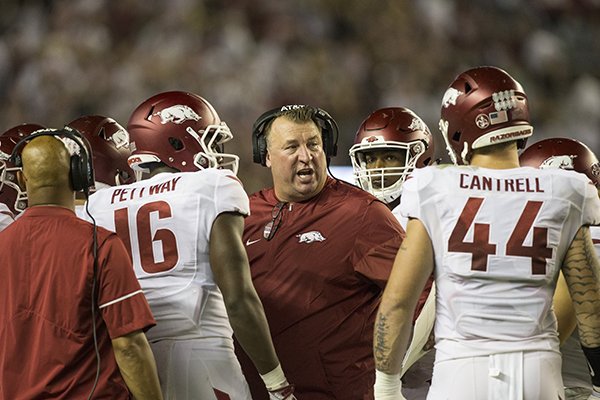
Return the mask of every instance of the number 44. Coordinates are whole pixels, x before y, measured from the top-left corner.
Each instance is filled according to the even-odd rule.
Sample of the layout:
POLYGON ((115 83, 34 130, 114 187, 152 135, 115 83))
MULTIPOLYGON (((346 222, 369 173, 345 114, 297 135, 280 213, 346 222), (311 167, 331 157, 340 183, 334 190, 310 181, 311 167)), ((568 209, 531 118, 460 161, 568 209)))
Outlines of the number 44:
MULTIPOLYGON (((447 249, 452 252, 472 253, 472 259, 471 270, 487 271, 488 255, 496 255, 496 244, 489 243, 490 224, 482 223, 474 223, 473 242, 465 242, 464 240, 484 200, 483 198, 470 197, 466 203, 450 236, 447 249)), ((533 238, 531 246, 525 246, 524 241, 533 224, 544 202, 536 201, 528 201, 511 234, 506 246, 506 255, 528 257, 532 260, 532 275, 544 275, 546 271, 546 259, 552 257, 552 248, 547 247, 547 236, 548 228, 533 227, 533 238)))

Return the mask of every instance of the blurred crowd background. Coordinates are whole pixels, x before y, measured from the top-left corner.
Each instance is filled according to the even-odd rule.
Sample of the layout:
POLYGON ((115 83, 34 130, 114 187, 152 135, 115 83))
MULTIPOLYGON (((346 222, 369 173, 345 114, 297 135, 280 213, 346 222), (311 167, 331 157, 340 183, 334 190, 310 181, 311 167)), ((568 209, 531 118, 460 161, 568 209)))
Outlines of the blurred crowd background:
POLYGON ((349 165, 348 152, 359 124, 371 111, 384 106, 407 106, 423 117, 435 136, 437 157, 446 157, 438 126, 442 94, 457 74, 476 65, 494 65, 505 69, 523 85, 529 97, 535 131, 530 143, 551 136, 569 136, 583 141, 600 154, 600 0, 301 0, 237 0, 217 1, 187 0, 3 0, 0 16, 0 127, 2 131, 25 121, 57 128, 81 115, 95 113, 110 116, 125 126, 133 108, 151 95, 168 90, 188 90, 209 99, 236 136, 226 150, 241 155, 240 177, 250 193, 270 184, 269 171, 251 162, 251 127, 256 117, 266 110, 287 103, 307 103, 327 109, 338 122, 341 131, 338 156, 331 161, 335 165, 349 165))

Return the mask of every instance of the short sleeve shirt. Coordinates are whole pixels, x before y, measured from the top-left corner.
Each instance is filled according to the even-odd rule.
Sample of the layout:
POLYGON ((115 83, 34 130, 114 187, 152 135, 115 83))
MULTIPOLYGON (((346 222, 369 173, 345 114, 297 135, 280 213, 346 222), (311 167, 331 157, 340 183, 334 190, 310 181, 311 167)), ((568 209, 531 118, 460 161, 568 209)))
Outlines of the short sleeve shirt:
POLYGON ((415 170, 405 184, 400 208, 403 216, 420 219, 429 233, 434 249, 437 294, 435 335, 438 360, 514 351, 543 350, 558 351, 558 343, 555 330, 556 321, 551 309, 554 286, 566 252, 580 226, 600 223, 600 201, 594 187, 585 176, 571 171, 527 168, 499 170, 471 167, 436 166, 415 170))
MULTIPOLYGON (((90 391, 95 377, 96 365, 93 337, 91 302, 94 261, 93 252, 93 226, 77 218, 73 212, 65 208, 48 206, 35 206, 26 210, 17 221, 0 233, 0 272, 4 278, 0 281, 0 398, 13 399, 27 399, 45 396, 60 399, 85 398, 90 391)), ((101 373, 94 396, 126 400, 130 395, 115 362, 111 339, 149 328, 155 323, 148 305, 135 276, 127 253, 121 241, 113 233, 97 228, 97 304, 100 310, 95 314, 98 349, 101 357, 101 373)))
MULTIPOLYGON (((90 213, 100 226, 115 232, 123 240, 131 255, 135 273, 148 300, 158 324, 147 334, 151 341, 177 338, 188 339, 207 337, 226 337, 231 338, 232 334, 221 293, 213 277, 209 256, 209 241, 213 224, 218 215, 227 212, 238 213, 245 216, 249 213, 248 197, 239 181, 231 171, 210 168, 194 172, 160 173, 149 179, 126 185, 102 189, 91 195, 88 204, 90 213)), ((87 213, 81 216, 88 219, 87 213)))
MULTIPOLYGON (((386 205, 367 193, 353 186, 329 178, 322 192, 306 202, 286 204, 281 211, 281 221, 272 239, 268 242, 264 235, 265 227, 272 219, 274 208, 278 203, 272 188, 250 196, 251 214, 246 220, 244 238, 254 284, 263 304, 277 352, 288 379, 296 385, 298 397, 317 398, 330 390, 338 398, 358 398, 357 393, 369 393, 374 380, 374 363, 372 353, 373 326, 382 291, 388 278, 404 232, 386 205)), ((260 383, 249 381, 254 396, 260 383)), ((242 363, 245 375, 249 375, 251 366, 242 363)))

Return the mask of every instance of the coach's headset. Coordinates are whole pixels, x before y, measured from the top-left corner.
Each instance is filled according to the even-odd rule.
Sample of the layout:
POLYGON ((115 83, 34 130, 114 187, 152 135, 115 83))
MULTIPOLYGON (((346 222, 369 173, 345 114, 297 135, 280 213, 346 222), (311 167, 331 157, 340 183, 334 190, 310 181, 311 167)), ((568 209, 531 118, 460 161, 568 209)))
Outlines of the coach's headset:
POLYGON ((260 115, 252 127, 253 162, 266 166, 267 144, 265 136, 265 128, 276 118, 282 115, 287 111, 306 107, 311 108, 315 111, 312 120, 321 130, 323 146, 327 161, 328 166, 332 157, 336 156, 339 131, 337 124, 333 118, 325 111, 319 108, 306 105, 285 105, 270 110, 260 115))
POLYGON ((17 142, 10 156, 10 161, 17 167, 22 167, 21 149, 30 141, 35 138, 41 136, 47 136, 62 137, 70 139, 76 143, 80 149, 79 153, 72 154, 70 158, 70 180, 74 191, 81 191, 88 195, 89 193, 89 188, 95 186, 94 173, 91 152, 89 144, 86 138, 82 136, 80 132, 72 128, 66 126, 61 129, 45 129, 37 131, 17 142))

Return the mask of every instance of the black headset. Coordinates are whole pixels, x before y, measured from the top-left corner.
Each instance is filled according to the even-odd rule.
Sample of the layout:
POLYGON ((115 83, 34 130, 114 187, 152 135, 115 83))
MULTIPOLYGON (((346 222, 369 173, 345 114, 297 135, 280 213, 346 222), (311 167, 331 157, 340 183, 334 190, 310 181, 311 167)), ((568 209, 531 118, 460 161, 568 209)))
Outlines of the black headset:
POLYGON ((45 129, 37 131, 32 134, 21 139, 15 146, 10 156, 10 161, 17 167, 22 167, 22 161, 20 153, 21 149, 30 141, 39 136, 46 136, 65 137, 74 141, 80 149, 79 154, 73 154, 70 158, 70 178, 73 190, 89 193, 89 188, 95 185, 94 173, 92 161, 91 149, 86 139, 75 129, 66 126, 61 129, 45 129))
POLYGON ((276 118, 291 110, 306 107, 314 110, 313 122, 320 127, 322 136, 324 150, 328 165, 332 156, 336 156, 337 152, 337 143, 339 134, 339 130, 336 122, 327 112, 319 108, 306 105, 286 105, 269 110, 262 114, 255 122, 252 129, 253 161, 266 167, 267 145, 265 135, 265 128, 276 118))

